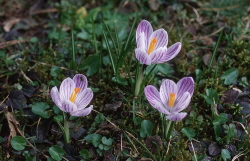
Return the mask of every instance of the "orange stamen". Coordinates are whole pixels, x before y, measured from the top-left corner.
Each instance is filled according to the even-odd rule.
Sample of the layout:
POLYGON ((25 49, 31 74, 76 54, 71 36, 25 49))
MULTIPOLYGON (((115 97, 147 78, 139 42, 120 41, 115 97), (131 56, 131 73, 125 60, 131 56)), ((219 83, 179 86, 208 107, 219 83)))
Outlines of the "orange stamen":
POLYGON ((168 103, 169 107, 174 107, 175 100, 176 98, 176 94, 174 93, 170 93, 169 98, 169 102, 168 103))
POLYGON ((157 38, 153 38, 150 43, 148 50, 148 54, 147 52, 148 56, 153 50, 154 52, 155 48, 157 42, 157 38))
POLYGON ((81 89, 79 88, 74 88, 74 90, 71 95, 70 97, 70 101, 74 103, 76 99, 77 94, 79 93, 81 89))

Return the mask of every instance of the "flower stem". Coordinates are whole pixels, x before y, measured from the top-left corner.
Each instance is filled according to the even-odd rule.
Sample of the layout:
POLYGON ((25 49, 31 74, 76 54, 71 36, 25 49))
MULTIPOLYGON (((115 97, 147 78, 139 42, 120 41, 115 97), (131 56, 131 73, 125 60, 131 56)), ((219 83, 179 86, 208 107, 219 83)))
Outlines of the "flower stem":
POLYGON ((139 67, 139 63, 137 64, 136 75, 135 90, 135 96, 133 100, 133 109, 132 107, 133 113, 133 120, 135 123, 135 110, 136 110, 135 108, 136 104, 136 100, 140 92, 141 85, 143 80, 143 66, 139 67))
POLYGON ((170 139, 171 137, 174 125, 175 122, 174 121, 168 120, 168 123, 165 134, 166 134, 165 137, 166 140, 170 139))
POLYGON ((64 133, 65 137, 64 135, 65 141, 67 144, 71 142, 70 137, 69 129, 69 125, 66 114, 67 113, 63 112, 63 116, 64 120, 63 118, 64 124, 64 133))

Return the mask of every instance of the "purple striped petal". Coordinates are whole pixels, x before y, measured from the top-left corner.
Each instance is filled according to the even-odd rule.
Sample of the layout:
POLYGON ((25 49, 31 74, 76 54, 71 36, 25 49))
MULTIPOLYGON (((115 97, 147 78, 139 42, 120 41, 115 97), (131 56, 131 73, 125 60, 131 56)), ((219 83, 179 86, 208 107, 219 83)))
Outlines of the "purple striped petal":
POLYGON ((87 87, 88 83, 87 79, 84 75, 80 74, 76 74, 73 78, 73 80, 75 83, 75 88, 80 88, 81 90, 85 90, 87 87))
POLYGON ((173 112, 179 112, 185 109, 189 104, 191 100, 191 96, 190 96, 189 92, 184 93, 181 97, 180 96, 177 100, 176 98, 175 106, 173 108, 173 112))
POLYGON ((93 108, 93 105, 90 106, 90 107, 77 110, 70 113, 72 116, 77 116, 77 117, 81 116, 85 116, 89 115, 93 108))
POLYGON ((142 63, 148 65, 152 64, 151 63, 150 59, 146 52, 140 49, 140 48, 136 48, 138 49, 135 49, 135 54, 137 59, 142 63))
POLYGON ((63 103, 63 100, 69 100, 72 93, 75 87, 75 85, 74 81, 70 78, 65 78, 67 79, 64 79, 60 86, 60 92, 59 90, 60 95, 60 99, 63 103))
POLYGON ((162 84, 160 88, 160 96, 163 104, 168 107, 168 102, 170 93, 174 93, 177 94, 177 86, 172 80, 166 79, 162 84))
POLYGON ((139 48, 146 52, 147 48, 146 50, 147 45, 147 43, 146 45, 147 41, 145 37, 145 34, 143 33, 141 33, 138 38, 137 41, 137 48, 139 48))
POLYGON ((62 104, 60 99, 60 95, 58 91, 57 87, 53 87, 50 92, 51 97, 53 101, 56 105, 57 107, 61 108, 62 104))
POLYGON ((186 77, 184 78, 183 78, 177 82, 178 93, 177 94, 177 99, 182 96, 185 92, 189 92, 190 94, 190 96, 192 96, 194 91, 194 81, 192 77, 186 77))
POLYGON ((148 40, 150 36, 153 32, 153 29, 151 25, 148 21, 144 20, 142 20, 138 26, 136 32, 136 41, 138 44, 138 39, 140 34, 143 33, 144 33, 146 42, 146 47, 148 44, 148 40))
POLYGON ((154 86, 150 85, 149 85, 145 87, 144 92, 147 99, 152 106, 156 109, 162 113, 166 114, 170 114, 164 107, 164 105, 162 104, 159 92, 154 86))
POLYGON ((163 59, 166 52, 167 52, 167 48, 165 47, 161 47, 157 49, 151 53, 150 53, 149 57, 151 61, 151 64, 156 64, 165 62, 163 59))
POLYGON ((156 42, 155 50, 161 47, 167 46, 168 40, 168 36, 167 32, 163 29, 159 29, 155 31, 151 34, 151 35, 149 39, 148 46, 148 48, 150 43, 155 37, 157 40, 157 44, 156 42))
POLYGON ((79 92, 76 98, 76 99, 75 103, 78 109, 81 109, 86 107, 91 101, 93 97, 93 91, 89 88, 88 88, 83 91, 79 92))
POLYGON ((172 59, 177 56, 178 52, 179 53, 181 49, 181 44, 182 43, 178 42, 169 47, 165 53, 164 57, 161 59, 165 62, 168 61, 172 59))
POLYGON ((77 106, 69 100, 64 100, 66 101, 62 102, 62 108, 61 109, 62 111, 71 113, 73 111, 77 110, 77 106))
POLYGON ((169 120, 174 121, 179 121, 183 119, 187 114, 188 113, 175 113, 173 114, 168 115, 165 117, 169 120))

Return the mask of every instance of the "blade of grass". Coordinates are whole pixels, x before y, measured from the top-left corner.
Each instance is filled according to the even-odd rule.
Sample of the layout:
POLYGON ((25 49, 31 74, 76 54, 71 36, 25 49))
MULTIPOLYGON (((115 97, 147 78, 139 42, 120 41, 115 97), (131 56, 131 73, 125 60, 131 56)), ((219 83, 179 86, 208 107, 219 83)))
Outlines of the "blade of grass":
POLYGON ((103 21, 104 25, 105 26, 107 31, 108 31, 108 33, 114 46, 116 55, 119 57, 119 53, 114 39, 113 38, 112 34, 108 26, 105 22, 106 21, 103 21))
POLYGON ((106 43, 110 58, 112 66, 115 76, 116 76, 116 70, 113 58, 110 48, 106 35, 104 31, 103 32, 104 38, 106 43))
POLYGON ((218 46, 220 42, 222 35, 222 34, 224 30, 225 29, 221 30, 220 34, 215 46, 211 59, 209 65, 208 71, 207 72, 209 73, 213 62, 216 54, 217 52, 218 46))
POLYGON ((75 48, 74 33, 73 28, 71 31, 71 39, 72 53, 72 62, 73 62, 71 67, 75 72, 76 68, 76 59, 75 48))

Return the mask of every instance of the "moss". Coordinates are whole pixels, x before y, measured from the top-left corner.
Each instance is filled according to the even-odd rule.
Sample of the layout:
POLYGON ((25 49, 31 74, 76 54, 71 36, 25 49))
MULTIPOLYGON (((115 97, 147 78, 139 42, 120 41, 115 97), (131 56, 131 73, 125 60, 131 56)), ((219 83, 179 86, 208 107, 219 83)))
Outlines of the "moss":
POLYGON ((183 139, 180 140, 171 144, 170 147, 169 151, 167 155, 167 157, 171 157, 171 160, 177 161, 181 161, 192 160, 192 155, 189 151, 188 149, 187 142, 183 139))

